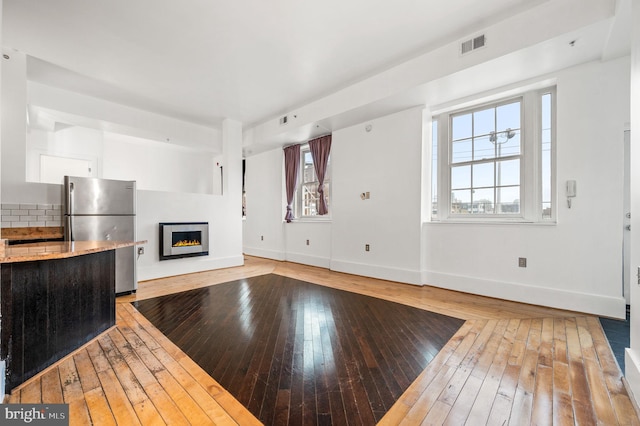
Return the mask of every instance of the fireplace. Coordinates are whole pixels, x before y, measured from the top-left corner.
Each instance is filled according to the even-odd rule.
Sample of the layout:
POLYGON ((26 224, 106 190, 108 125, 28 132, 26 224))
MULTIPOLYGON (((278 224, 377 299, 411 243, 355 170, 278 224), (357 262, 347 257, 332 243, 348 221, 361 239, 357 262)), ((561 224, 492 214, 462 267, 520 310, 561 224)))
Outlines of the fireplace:
POLYGON ((160 261, 165 260, 188 257, 208 255, 208 222, 171 222, 167 223, 159 223, 159 239, 160 261))

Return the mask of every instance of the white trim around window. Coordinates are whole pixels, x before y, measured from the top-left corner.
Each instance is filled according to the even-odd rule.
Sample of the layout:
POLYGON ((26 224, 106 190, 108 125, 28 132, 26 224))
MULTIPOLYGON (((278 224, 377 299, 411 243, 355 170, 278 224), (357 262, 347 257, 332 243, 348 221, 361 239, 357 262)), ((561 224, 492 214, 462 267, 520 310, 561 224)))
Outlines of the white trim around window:
POLYGON ((432 205, 432 221, 503 223, 554 223, 556 219, 555 161, 556 139, 555 87, 525 92, 496 101, 441 113, 433 118, 436 131, 432 134, 433 154, 432 165, 438 169, 432 176, 437 186, 437 196, 432 205))

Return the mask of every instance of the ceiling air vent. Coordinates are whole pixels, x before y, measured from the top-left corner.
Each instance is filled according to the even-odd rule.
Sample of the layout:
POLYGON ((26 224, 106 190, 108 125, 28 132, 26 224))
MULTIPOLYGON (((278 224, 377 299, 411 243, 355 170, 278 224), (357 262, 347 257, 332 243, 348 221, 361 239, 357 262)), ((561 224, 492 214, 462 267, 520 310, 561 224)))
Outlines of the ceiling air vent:
POLYGON ((282 116, 279 120, 280 125, 286 125, 288 122, 288 116, 284 115, 286 116, 282 116))
POLYGON ((460 51, 462 55, 466 54, 474 50, 484 47, 486 43, 486 39, 485 35, 481 35, 474 38, 465 41, 461 43, 461 47, 460 51))

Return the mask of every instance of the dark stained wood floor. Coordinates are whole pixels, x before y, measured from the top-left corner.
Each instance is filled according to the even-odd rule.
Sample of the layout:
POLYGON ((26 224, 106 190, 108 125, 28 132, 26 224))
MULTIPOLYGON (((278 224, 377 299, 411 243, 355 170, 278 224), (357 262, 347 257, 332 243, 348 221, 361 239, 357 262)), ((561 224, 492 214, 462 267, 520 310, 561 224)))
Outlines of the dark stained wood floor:
POLYGON ((279 275, 270 274, 136 302, 134 306, 171 340, 265 424, 372 424, 377 423, 463 324, 462 320, 363 295, 316 285, 279 275))

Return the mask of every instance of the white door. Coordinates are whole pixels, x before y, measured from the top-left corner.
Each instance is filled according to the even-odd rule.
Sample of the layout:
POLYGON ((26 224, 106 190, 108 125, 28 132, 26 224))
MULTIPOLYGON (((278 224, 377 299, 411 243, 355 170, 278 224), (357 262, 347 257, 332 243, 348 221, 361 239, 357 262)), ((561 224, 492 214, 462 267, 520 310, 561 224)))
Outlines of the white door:
POLYGON ((630 244, 631 234, 630 229, 631 223, 630 200, 630 130, 624 131, 624 164, 623 207, 623 267, 623 281, 622 285, 623 295, 628 306, 630 303, 630 284, 631 276, 630 253, 630 244))
POLYGON ((45 183, 61 184, 65 175, 89 177, 93 177, 91 161, 84 159, 79 159, 55 156, 46 155, 42 154, 40 158, 40 182, 45 183))

